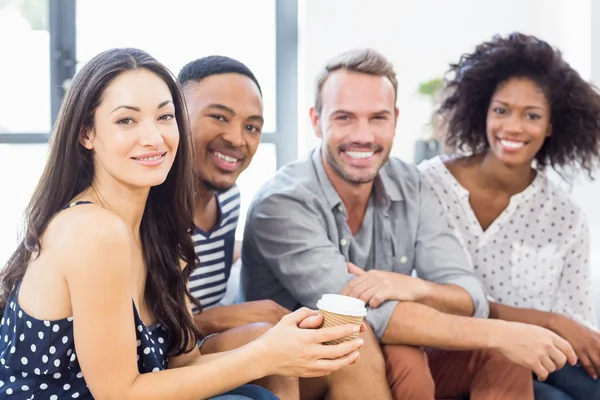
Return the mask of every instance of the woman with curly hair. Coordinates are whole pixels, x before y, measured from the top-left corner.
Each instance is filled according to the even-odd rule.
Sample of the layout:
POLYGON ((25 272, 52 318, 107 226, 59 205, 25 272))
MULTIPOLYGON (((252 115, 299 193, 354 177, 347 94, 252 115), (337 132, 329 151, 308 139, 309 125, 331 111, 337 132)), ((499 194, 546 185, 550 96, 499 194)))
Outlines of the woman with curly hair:
POLYGON ((550 329, 571 343, 580 361, 552 373, 544 384, 535 380, 536 399, 600 399, 600 339, 595 318, 589 260, 589 235, 586 217, 565 192, 548 179, 546 169, 581 168, 591 175, 600 155, 600 94, 575 71, 551 45, 534 37, 516 33, 505 37, 497 37, 476 47, 473 53, 463 55, 458 63, 451 66, 445 87, 445 96, 437 113, 445 124, 448 145, 458 150, 458 155, 438 157, 420 164, 419 169, 447 212, 448 221, 471 257, 475 274, 482 280, 490 300, 490 317, 532 324, 550 329))

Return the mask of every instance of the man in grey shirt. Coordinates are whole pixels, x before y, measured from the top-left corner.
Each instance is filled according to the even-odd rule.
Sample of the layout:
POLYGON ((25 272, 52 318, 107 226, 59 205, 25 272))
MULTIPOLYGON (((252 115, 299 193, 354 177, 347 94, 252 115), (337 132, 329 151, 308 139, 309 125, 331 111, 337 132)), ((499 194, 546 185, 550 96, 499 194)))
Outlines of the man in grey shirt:
MULTIPOLYGON (((242 252, 242 291, 246 300, 272 299, 287 308, 314 307, 323 293, 339 293, 363 299, 369 307, 366 320, 383 347, 389 383, 394 398, 425 399, 471 395, 472 399, 533 399, 531 370, 540 363, 559 369, 566 361, 565 352, 572 351, 566 342, 548 330, 528 325, 488 319, 488 305, 483 288, 471 271, 466 254, 445 222, 442 209, 435 197, 422 182, 415 167, 389 157, 399 110, 395 107, 397 82, 392 66, 381 54, 369 49, 349 51, 331 60, 317 80, 316 106, 310 110, 313 127, 323 143, 305 159, 284 167, 257 193, 248 212, 242 252), (415 270, 419 278, 410 276, 415 270)), ((390 388, 381 380, 367 379, 359 363, 356 368, 339 371, 340 378, 333 377, 329 389, 333 398, 390 398, 390 388)))

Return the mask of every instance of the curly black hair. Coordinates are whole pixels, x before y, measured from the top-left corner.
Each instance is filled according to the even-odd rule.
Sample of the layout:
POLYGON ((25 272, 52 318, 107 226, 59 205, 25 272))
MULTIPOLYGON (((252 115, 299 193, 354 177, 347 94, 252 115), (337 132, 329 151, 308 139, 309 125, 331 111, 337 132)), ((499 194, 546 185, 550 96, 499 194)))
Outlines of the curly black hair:
POLYGON ((513 32, 506 37, 494 36, 492 40, 478 45, 473 53, 462 55, 458 63, 451 64, 445 78, 444 97, 436 114, 445 126, 445 138, 449 146, 458 150, 476 153, 486 152, 489 148, 486 132, 487 111, 492 97, 498 85, 513 77, 525 77, 534 81, 544 92, 550 106, 551 113, 552 135, 547 138, 536 156, 537 168, 542 169, 549 165, 556 170, 565 167, 581 167, 591 176, 595 165, 600 157, 600 95, 595 87, 586 81, 563 59, 560 51, 536 37, 513 32))

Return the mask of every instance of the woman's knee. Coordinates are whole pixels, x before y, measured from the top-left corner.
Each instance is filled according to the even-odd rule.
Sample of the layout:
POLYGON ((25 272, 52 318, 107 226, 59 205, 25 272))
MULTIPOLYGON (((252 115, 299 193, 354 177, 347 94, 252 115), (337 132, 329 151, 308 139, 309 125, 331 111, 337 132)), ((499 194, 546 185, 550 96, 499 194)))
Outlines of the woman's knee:
POLYGON ((279 400, 273 393, 266 389, 257 385, 251 384, 246 384, 231 391, 217 396, 208 400, 275 400, 279 400))
POLYGON ((536 400, 573 400, 570 396, 558 389, 546 383, 540 382, 534 379, 534 392, 536 400))
POLYGON ((230 329, 210 337, 202 344, 201 353, 208 354, 222 352, 232 350, 240 347, 260 337, 273 327, 273 325, 268 323, 254 323, 230 329))
POLYGON ((253 323, 240 327, 245 330, 245 334, 247 335, 249 339, 254 340, 262 336, 275 325, 265 322, 257 322, 253 323))

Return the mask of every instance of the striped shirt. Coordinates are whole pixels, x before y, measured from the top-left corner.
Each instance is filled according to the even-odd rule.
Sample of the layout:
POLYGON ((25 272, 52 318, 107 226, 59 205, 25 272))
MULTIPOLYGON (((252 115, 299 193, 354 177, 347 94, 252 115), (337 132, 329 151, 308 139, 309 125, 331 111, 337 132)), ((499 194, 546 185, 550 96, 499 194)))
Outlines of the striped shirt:
MULTIPOLYGON (((240 194, 239 187, 235 186, 228 190, 217 194, 217 200, 219 211, 219 221, 210 231, 206 232, 197 227, 192 236, 194 242, 196 255, 199 259, 199 264, 190 277, 189 286, 191 293, 201 304, 204 310, 217 305, 225 295, 232 264, 235 241, 235 231, 237 226, 240 210, 240 194)), ((198 309, 193 305, 193 313, 199 313, 198 309)))

